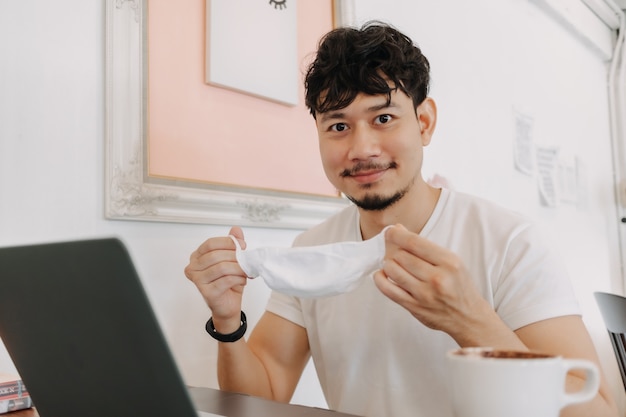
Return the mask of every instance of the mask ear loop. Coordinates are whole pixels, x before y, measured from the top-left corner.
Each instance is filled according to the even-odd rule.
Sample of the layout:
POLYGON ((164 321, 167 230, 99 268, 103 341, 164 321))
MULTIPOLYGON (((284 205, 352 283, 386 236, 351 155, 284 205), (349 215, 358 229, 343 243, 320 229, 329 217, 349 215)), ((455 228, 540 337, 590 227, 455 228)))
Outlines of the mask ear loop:
POLYGON ((242 254, 242 249, 239 242, 236 237, 232 235, 228 235, 228 236, 234 243, 236 247, 236 257, 237 261, 248 277, 249 278, 255 278, 252 276, 250 276, 250 269, 247 262, 242 258, 245 258, 244 254, 242 254))
POLYGON ((242 250, 240 245, 237 239, 237 238, 232 235, 228 235, 228 236, 234 243, 236 247, 236 251, 238 252, 242 250))

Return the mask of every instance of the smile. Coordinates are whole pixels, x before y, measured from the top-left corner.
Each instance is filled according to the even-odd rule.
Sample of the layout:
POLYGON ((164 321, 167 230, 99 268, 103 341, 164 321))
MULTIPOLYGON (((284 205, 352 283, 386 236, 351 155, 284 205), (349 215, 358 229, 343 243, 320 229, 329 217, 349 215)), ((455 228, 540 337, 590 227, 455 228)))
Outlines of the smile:
POLYGON ((376 182, 382 178, 386 172, 386 170, 376 170, 372 171, 363 171, 353 174, 348 175, 358 183, 363 184, 376 182))
POLYGON ((394 161, 387 164, 376 164, 372 163, 366 164, 362 163, 358 163, 351 169, 344 170, 340 175, 342 177, 349 177, 359 184, 371 184, 381 179, 389 169, 395 169, 397 165, 394 161))

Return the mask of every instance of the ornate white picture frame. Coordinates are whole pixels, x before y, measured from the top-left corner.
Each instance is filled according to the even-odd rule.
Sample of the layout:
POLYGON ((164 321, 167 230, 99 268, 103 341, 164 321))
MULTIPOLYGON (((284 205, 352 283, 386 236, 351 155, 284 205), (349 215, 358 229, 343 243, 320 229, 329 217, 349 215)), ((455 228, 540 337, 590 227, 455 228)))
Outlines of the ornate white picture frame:
MULTIPOLYGON (((154 178, 147 176, 146 99, 146 0, 106 0, 106 35, 105 172, 105 217, 109 219, 252 226, 279 228, 305 229, 318 223, 347 205, 347 199, 246 189, 172 179, 168 180, 154 178)), ((335 0, 336 23, 342 25, 349 24, 347 17, 352 10, 351 0, 335 0)))

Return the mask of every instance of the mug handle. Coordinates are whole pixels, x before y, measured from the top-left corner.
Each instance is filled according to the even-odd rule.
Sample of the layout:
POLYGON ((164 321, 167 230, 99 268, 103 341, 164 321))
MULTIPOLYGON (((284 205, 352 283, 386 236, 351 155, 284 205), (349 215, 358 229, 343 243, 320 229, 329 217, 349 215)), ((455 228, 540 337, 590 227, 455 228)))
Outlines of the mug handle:
POLYGON ((562 362, 563 369, 566 373, 571 370, 576 369, 585 371, 585 384, 581 390, 570 393, 563 392, 561 399, 561 406, 562 408, 568 405, 585 402, 589 401, 595 397, 598 391, 600 383, 600 374, 596 365, 590 361, 579 359, 563 359, 562 362))

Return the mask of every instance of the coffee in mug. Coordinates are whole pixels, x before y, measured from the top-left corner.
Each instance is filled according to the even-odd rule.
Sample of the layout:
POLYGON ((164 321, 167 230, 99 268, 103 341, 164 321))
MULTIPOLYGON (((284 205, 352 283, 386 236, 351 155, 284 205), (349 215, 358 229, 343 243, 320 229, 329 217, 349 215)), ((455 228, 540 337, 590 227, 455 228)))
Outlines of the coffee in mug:
POLYGON ((488 348, 460 348, 447 353, 450 381, 449 386, 453 409, 456 417, 558 417, 561 409, 567 405, 589 401, 597 395, 600 379, 599 372, 595 364, 589 361, 580 359, 567 359, 557 356, 525 351, 499 350, 488 348), (567 393, 565 383, 567 373, 572 370, 580 370, 585 372, 585 385, 580 391, 567 393))

